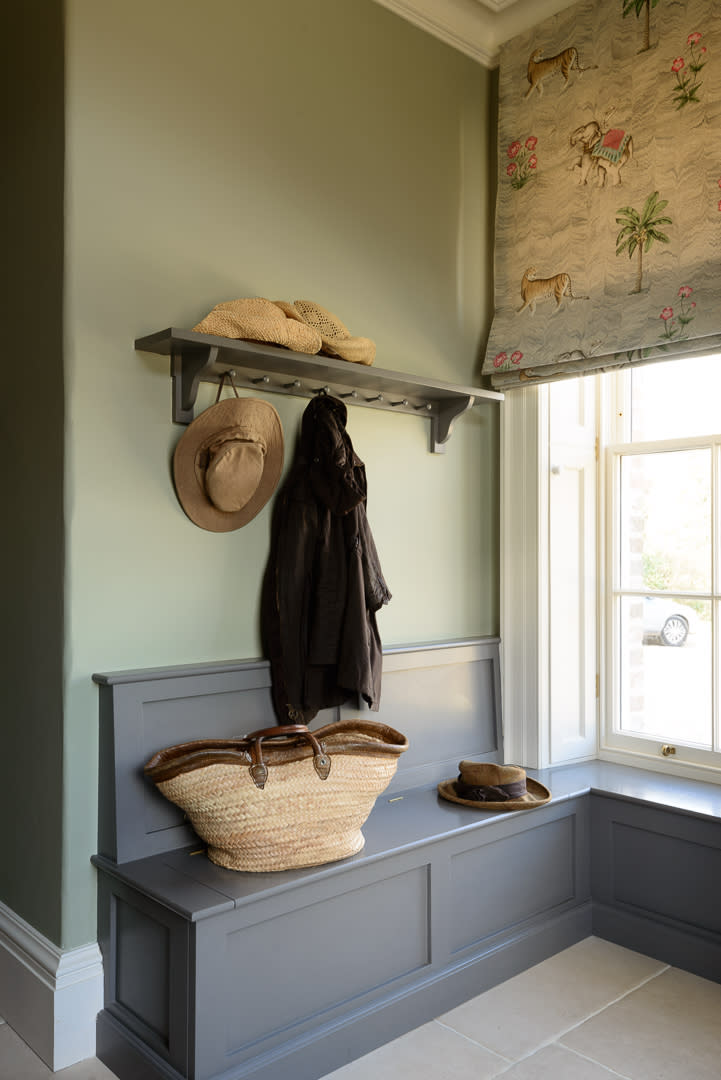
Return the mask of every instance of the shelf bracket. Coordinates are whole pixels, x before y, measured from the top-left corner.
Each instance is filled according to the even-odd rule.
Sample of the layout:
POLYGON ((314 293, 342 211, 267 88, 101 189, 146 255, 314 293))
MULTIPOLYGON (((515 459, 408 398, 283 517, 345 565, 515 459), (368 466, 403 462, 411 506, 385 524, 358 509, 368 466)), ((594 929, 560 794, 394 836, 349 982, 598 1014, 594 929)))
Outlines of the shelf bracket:
POLYGON ((204 348, 172 352, 172 418, 175 423, 188 424, 192 422, 199 384, 204 373, 218 361, 219 348, 215 346, 204 348))
POLYGON ((503 401, 503 394, 495 391, 421 379, 411 374, 351 364, 330 356, 299 353, 264 343, 204 335, 184 329, 167 328, 134 340, 136 349, 169 357, 172 380, 172 421, 185 426, 193 421, 200 382, 218 383, 230 370, 239 376, 239 389, 257 387, 263 393, 278 393, 301 397, 311 397, 323 388, 351 404, 430 419, 430 452, 444 453, 456 419, 481 401, 503 401))
POLYGON ((431 417, 431 453, 444 453, 446 444, 450 437, 455 419, 474 406, 475 398, 470 395, 465 397, 460 397, 440 407, 438 413, 431 417))

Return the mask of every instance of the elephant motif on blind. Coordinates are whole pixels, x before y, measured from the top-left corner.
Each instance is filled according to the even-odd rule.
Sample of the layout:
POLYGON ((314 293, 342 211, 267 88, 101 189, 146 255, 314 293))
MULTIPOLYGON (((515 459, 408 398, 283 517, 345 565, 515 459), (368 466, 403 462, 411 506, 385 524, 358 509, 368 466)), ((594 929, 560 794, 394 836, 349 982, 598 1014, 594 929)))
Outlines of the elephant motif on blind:
POLYGON ((621 185, 621 170, 633 155, 633 140, 629 133, 619 128, 604 129, 607 117, 602 125, 595 119, 575 129, 570 136, 570 145, 579 155, 570 169, 576 174, 578 185, 585 185, 595 177, 599 187, 621 185))

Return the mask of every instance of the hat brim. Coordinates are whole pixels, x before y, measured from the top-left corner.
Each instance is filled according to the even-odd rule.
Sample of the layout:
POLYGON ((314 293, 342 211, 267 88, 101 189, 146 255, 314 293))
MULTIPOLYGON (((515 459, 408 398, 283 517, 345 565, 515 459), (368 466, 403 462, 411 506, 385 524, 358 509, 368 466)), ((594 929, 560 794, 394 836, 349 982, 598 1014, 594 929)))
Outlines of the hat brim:
MULTIPOLYGON (((286 317, 271 318, 261 315, 253 315, 243 311, 238 312, 233 308, 238 302, 232 301, 217 305, 209 314, 192 328, 195 332, 234 339, 280 346, 292 351, 314 355, 320 351, 322 343, 321 334, 302 320, 286 317)), ((267 301, 268 306, 272 309, 280 306, 267 301)))
POLYGON ((375 342, 365 337, 352 337, 342 323, 333 315, 321 306, 310 301, 297 301, 293 303, 277 300, 273 302, 284 312, 291 323, 295 322, 312 327, 321 335, 321 352, 357 364, 371 366, 375 360, 376 346, 375 342), (335 325, 340 332, 334 337, 327 332, 329 325, 335 325), (296 304, 306 305, 308 309, 303 314, 296 304), (316 313, 315 318, 312 313, 316 313))
POLYGON ((323 336, 321 351, 349 362, 370 366, 374 363, 376 351, 376 344, 369 339, 360 337, 334 338, 323 336))
POLYGON ((551 793, 549 789, 539 782, 527 776, 526 781, 527 795, 522 797, 501 802, 479 801, 465 799, 458 796, 455 789, 456 781, 452 780, 444 781, 438 784, 438 793, 445 799, 480 810, 499 811, 511 811, 532 809, 545 804, 551 800, 551 793))
POLYGON ((238 529, 253 519, 270 499, 278 483, 282 469, 284 454, 284 438, 279 414, 273 405, 260 399, 250 398, 231 398, 219 402, 204 411, 186 428, 175 449, 173 461, 173 471, 176 493, 183 509, 193 523, 204 529, 214 532, 226 532, 238 529), (265 443, 266 448, 263 469, 257 488, 247 503, 237 511, 225 512, 218 509, 209 499, 204 487, 199 481, 195 465, 196 456, 202 445, 213 433, 240 425, 253 429, 265 443))

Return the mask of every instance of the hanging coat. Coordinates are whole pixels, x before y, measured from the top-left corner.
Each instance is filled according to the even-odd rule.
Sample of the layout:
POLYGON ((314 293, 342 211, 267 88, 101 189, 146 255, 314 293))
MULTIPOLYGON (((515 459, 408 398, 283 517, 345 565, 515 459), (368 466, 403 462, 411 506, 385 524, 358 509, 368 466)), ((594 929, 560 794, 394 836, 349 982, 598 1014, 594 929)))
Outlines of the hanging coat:
POLYGON ((347 409, 343 402, 324 394, 313 399, 304 412, 298 446, 290 471, 276 498, 261 609, 261 624, 265 654, 270 661, 273 701, 279 724, 308 723, 320 709, 336 706, 357 695, 374 711, 379 707, 381 680, 382 650, 375 612, 392 598, 384 579, 366 514, 366 479, 364 463, 357 457, 346 429, 347 409))

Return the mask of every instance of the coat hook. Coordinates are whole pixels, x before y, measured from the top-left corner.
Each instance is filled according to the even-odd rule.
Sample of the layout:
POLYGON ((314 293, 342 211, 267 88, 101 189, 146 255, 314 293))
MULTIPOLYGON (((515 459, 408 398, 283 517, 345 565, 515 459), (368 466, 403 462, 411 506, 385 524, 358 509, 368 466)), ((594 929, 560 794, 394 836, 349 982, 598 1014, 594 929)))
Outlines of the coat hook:
POLYGON ((418 405, 413 407, 416 411, 420 410, 431 411, 433 406, 429 403, 418 405))
POLYGON ((254 384, 267 384, 271 381, 268 376, 263 376, 256 378, 250 379, 249 381, 254 384))
POLYGON ((354 390, 337 396, 342 399, 349 398, 356 399, 358 396, 357 391, 354 390))
POLYGON ((313 392, 317 394, 325 396, 330 394, 330 390, 329 386, 325 385, 326 386, 319 387, 314 389, 313 392))
POLYGON ((365 399, 367 403, 377 401, 381 402, 385 400, 383 394, 379 393, 374 397, 367 398, 365 399))
POLYGON ((298 389, 301 385, 300 380, 296 379, 291 382, 282 384, 283 388, 288 389, 298 389))
POLYGON ((408 399, 402 399, 402 400, 390 402, 392 407, 403 406, 403 407, 408 406, 409 402, 408 399))

